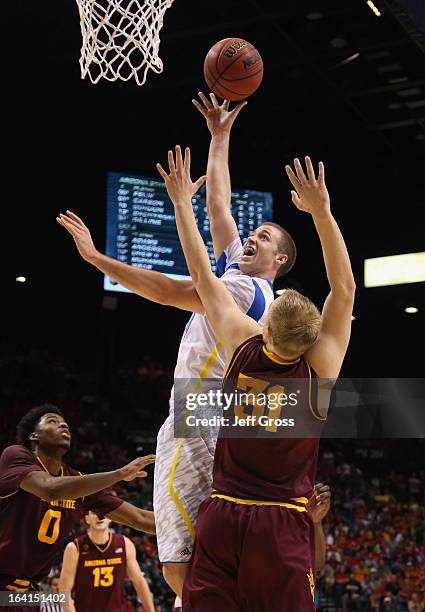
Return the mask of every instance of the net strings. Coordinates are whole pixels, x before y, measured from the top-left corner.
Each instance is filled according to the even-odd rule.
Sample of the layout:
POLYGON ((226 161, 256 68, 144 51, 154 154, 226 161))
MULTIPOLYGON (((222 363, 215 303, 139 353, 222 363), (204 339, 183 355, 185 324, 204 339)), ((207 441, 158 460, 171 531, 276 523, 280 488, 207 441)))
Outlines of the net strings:
POLYGON ((163 24, 164 13, 172 4, 174 0, 77 0, 81 22, 82 42, 80 61, 81 78, 89 77, 93 84, 104 78, 110 81, 122 80, 126 81, 134 77, 138 85, 144 85, 149 69, 158 74, 163 71, 163 63, 159 56, 160 39, 159 34, 163 24))

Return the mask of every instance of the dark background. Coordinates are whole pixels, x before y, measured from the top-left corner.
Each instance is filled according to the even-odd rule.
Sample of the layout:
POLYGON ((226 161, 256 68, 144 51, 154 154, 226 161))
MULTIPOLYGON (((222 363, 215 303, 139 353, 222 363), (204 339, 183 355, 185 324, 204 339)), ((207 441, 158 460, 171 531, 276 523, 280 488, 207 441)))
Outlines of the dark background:
POLYGON ((190 0, 177 0, 166 13, 160 50, 165 67, 163 75, 149 74, 147 84, 81 81, 78 62, 81 39, 77 6, 72 0, 47 0, 41 3, 17 0, 4 6, 6 49, 3 59, 4 150, 3 211, 3 340, 21 347, 42 346, 48 350, 69 352, 83 364, 97 364, 105 374, 126 358, 147 353, 171 365, 175 360, 178 342, 187 314, 151 304, 135 296, 118 295, 114 311, 103 308, 102 275, 80 259, 69 236, 55 222, 56 214, 70 208, 88 223, 98 248, 104 249, 107 170, 155 175, 155 162, 165 160, 167 149, 178 143, 192 146, 193 174, 204 173, 210 135, 190 100, 199 89, 206 91, 202 70, 204 55, 216 41, 229 36, 245 37, 261 51, 265 67, 264 81, 239 117, 232 134, 231 171, 234 186, 273 191, 276 219, 295 236, 299 251, 298 263, 284 283, 301 289, 321 306, 327 290, 320 248, 311 220, 292 206, 283 166, 295 156, 309 155, 325 162, 334 213, 346 237, 358 286, 353 334, 344 372, 352 376, 423 376, 424 283, 364 290, 363 285, 363 258, 424 250, 423 222, 425 183, 425 62, 423 35, 396 2, 375 2, 383 15, 377 18, 363 0, 257 0, 232 0, 201 3, 190 0), (413 304, 420 308, 418 315, 405 315, 403 307, 413 304), (28 277, 22 286, 14 280, 19 273, 28 277), (359 52, 357 59, 344 61, 359 52))

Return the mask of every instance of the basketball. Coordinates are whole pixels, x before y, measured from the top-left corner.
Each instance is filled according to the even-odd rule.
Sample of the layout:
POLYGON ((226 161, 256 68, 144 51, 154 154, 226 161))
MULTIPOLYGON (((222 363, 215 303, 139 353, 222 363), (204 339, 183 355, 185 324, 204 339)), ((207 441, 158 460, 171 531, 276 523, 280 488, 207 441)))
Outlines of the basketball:
POLYGON ((263 78, 263 62, 260 54, 254 46, 246 40, 238 38, 226 38, 218 42, 209 50, 204 63, 204 75, 210 91, 222 98, 237 101, 247 98, 257 90, 263 78))

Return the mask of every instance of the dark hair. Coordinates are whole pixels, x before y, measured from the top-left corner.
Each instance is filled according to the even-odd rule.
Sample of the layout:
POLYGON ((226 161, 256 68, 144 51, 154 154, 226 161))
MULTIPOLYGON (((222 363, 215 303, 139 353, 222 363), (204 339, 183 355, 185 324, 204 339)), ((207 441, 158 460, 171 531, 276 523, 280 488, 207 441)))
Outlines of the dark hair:
POLYGON ((280 266, 275 277, 278 278, 288 273, 292 268, 295 263, 297 255, 296 245, 293 239, 289 233, 280 225, 270 221, 268 221, 261 224, 267 226, 271 226, 279 230, 280 234, 280 238, 278 244, 279 252, 286 254, 288 259, 285 263, 280 266))
POLYGON ((48 413, 52 413, 57 414, 63 417, 64 416, 61 410, 57 406, 49 404, 44 404, 40 406, 34 407, 23 416, 17 426, 17 431, 16 440, 18 444, 21 444, 31 449, 31 442, 28 436, 33 432, 34 432, 38 423, 43 416, 48 413))

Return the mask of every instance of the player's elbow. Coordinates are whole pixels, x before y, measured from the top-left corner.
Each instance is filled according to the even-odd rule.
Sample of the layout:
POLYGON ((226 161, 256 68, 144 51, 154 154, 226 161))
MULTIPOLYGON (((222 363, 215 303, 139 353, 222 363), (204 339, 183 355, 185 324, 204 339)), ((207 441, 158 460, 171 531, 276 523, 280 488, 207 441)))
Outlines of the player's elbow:
POLYGON ((160 287, 159 285, 156 297, 156 302, 161 305, 166 306, 176 306, 179 302, 179 292, 182 291, 181 284, 173 279, 167 278, 167 283, 162 283, 160 287))
POLYGON ((352 278, 340 283, 337 287, 333 287, 331 290, 337 294, 339 300, 347 304, 353 304, 355 299, 356 287, 355 283, 354 278, 352 278))

